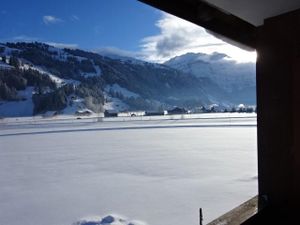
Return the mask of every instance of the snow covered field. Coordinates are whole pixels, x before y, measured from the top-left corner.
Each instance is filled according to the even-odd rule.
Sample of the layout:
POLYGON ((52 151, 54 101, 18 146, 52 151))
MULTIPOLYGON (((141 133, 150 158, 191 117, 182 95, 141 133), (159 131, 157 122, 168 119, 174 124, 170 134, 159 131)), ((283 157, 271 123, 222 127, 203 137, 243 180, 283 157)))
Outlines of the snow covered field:
MULTIPOLYGON (((143 221, 149 225, 198 224, 198 209, 203 207, 205 224, 253 196, 257 194, 256 129, 256 117, 215 119, 211 118, 207 119, 128 121, 119 122, 109 121, 96 123, 83 120, 66 123, 29 123, 18 124, 0 123, 0 224, 11 225, 70 225, 84 218, 104 217, 114 213, 116 218, 127 218, 115 221, 115 224, 130 224, 132 220, 143 221)), ((141 221, 134 224, 143 224, 141 221)), ((108 224, 113 224, 111 220, 108 224)))

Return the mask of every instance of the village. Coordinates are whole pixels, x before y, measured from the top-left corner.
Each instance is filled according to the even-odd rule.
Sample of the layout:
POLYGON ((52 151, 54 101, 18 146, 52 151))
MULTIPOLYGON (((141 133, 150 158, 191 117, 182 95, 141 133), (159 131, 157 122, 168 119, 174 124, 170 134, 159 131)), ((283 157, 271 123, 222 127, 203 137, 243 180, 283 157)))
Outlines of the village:
MULTIPOLYGON (((216 104, 214 104, 207 107, 201 106, 203 107, 196 108, 192 110, 189 110, 183 107, 174 107, 174 108, 170 110, 145 111, 139 110, 141 111, 127 111, 109 110, 105 110, 104 113, 99 113, 98 117, 134 117, 151 116, 155 116, 178 115, 190 114, 213 113, 256 113, 256 107, 254 106, 246 106, 243 104, 229 108, 230 107, 222 107, 216 104)), ((88 110, 79 111, 79 110, 74 114, 77 116, 91 116, 92 112, 88 110)))

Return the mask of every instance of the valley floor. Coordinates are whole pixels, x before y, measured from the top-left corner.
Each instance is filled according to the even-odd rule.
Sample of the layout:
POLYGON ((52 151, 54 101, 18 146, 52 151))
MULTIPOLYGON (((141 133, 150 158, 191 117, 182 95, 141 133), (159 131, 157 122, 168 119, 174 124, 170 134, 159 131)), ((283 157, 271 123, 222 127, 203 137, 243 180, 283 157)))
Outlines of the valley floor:
POLYGON ((136 219, 152 225, 198 224, 198 209, 202 206, 204 214, 204 224, 257 194, 256 117, 251 115, 225 117, 216 113, 214 117, 203 115, 199 118, 189 118, 175 117, 163 120, 150 119, 146 121, 127 119, 114 118, 95 123, 98 119, 64 120, 49 121, 26 119, 13 120, 5 119, 0 121, 0 224, 19 225, 70 225, 84 217, 103 216, 110 214, 123 215, 131 219, 136 219))

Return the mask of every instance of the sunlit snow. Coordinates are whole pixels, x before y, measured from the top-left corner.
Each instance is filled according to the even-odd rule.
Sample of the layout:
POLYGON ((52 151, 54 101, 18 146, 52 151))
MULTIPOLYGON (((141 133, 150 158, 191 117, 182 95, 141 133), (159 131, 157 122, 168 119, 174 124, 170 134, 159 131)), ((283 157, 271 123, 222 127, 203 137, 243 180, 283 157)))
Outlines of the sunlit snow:
POLYGON ((19 225, 31 225, 40 224, 47 225, 102 224, 103 219, 111 215, 110 222, 104 224, 119 225, 138 224, 159 225, 198 224, 198 209, 202 206, 204 214, 204 224, 257 194, 256 135, 256 118, 232 118, 225 119, 187 119, 111 122, 94 122, 76 119, 72 122, 34 123, 10 125, 0 120, 0 224, 19 225), (131 223, 132 219, 140 221, 131 223))

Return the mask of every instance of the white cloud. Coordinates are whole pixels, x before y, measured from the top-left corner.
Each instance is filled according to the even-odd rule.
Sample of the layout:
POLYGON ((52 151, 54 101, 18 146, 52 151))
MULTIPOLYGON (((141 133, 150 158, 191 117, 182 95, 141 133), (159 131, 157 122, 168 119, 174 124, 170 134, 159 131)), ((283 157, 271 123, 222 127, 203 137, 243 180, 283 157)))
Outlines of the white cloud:
POLYGON ((141 58, 140 53, 136 52, 130 51, 125 50, 114 47, 102 47, 97 49, 94 51, 102 55, 109 56, 117 56, 124 57, 137 58, 141 58))
POLYGON ((80 18, 76 15, 72 15, 70 18, 71 21, 75 22, 80 20, 80 18))
POLYGON ((25 35, 21 34, 23 35, 16 36, 12 38, 14 41, 18 41, 29 42, 37 41, 40 39, 36 37, 32 37, 25 35))
POLYGON ((44 17, 43 15, 43 20, 44 24, 48 25, 52 24, 56 24, 62 22, 63 22, 63 20, 54 16, 50 15, 45 15, 44 17))
POLYGON ((215 52, 225 53, 226 54, 238 62, 248 62, 246 61, 254 62, 256 58, 255 52, 249 52, 227 43, 219 39, 208 33, 205 29, 194 24, 169 14, 163 13, 161 19, 157 21, 156 26, 160 29, 160 33, 157 35, 146 37, 141 41, 141 51, 144 60, 158 62, 163 62, 173 57, 190 52, 198 53, 200 52, 208 54, 215 52))
POLYGON ((53 42, 46 42, 46 44, 50 45, 57 48, 62 48, 75 49, 79 47, 78 44, 61 43, 53 42))

